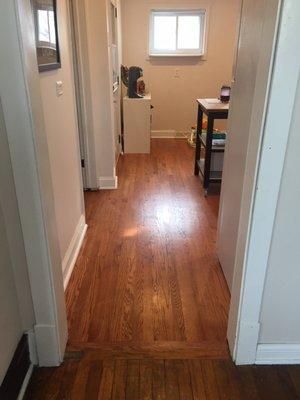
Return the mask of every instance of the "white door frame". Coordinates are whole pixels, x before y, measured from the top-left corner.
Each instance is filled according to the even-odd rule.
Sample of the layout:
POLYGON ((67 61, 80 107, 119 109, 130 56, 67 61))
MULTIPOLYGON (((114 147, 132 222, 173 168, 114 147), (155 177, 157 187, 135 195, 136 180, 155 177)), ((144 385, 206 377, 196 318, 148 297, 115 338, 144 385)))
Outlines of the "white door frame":
MULTIPOLYGON (((281 12, 278 27, 278 33, 274 56, 274 61, 268 97, 265 110, 265 121, 261 128, 261 136, 260 156, 256 162, 251 151, 256 144, 250 141, 245 176, 238 240, 237 244, 234 276, 228 330, 228 341, 234 361, 238 364, 252 364, 256 362, 259 341, 261 308, 274 222, 287 144, 300 68, 300 24, 300 5, 299 0, 282 0, 281 12)), ((272 6, 268 11, 272 13, 272 6)))
POLYGON ((30 0, 5 0, 1 2, 0 23, 0 51, 2 56, 0 66, 0 89, 4 120, 6 128, 20 216, 28 267, 28 271, 35 317, 34 335, 37 354, 39 365, 44 366, 50 366, 59 365, 63 359, 67 338, 67 325, 60 253, 58 240, 48 148, 44 124, 39 78, 36 57, 34 30, 31 5, 30 0))
POLYGON ((122 60, 122 47, 121 24, 121 9, 119 0, 106 0, 107 20, 107 29, 108 45, 110 82, 111 92, 111 119, 112 133, 114 138, 115 160, 115 166, 117 163, 118 159, 121 152, 121 99, 122 85, 120 73, 122 60), (117 17, 115 17, 117 21, 116 30, 117 28, 117 61, 119 68, 119 85, 115 91, 112 90, 113 86, 112 71, 113 71, 112 58, 112 48, 114 45, 112 42, 112 30, 113 28, 111 22, 111 4, 117 12, 117 17), (118 140, 116 145, 116 134, 118 131, 118 140))
POLYGON ((68 4, 70 17, 74 71, 74 78, 76 90, 76 99, 78 119, 78 127, 81 156, 83 153, 85 162, 83 182, 84 188, 93 189, 98 189, 96 158, 94 133, 92 110, 92 101, 90 89, 90 76, 88 64, 89 57, 88 52, 88 45, 85 10, 85 2, 82 0, 69 0, 68 4))
MULTIPOLYGON (((2 105, 7 132, 21 222, 23 233, 36 321, 34 329, 40 365, 59 365, 63 359, 67 338, 67 327, 62 274, 57 231, 47 142, 45 132, 35 49, 34 30, 32 22, 30 0, 4 0, 1 5, 0 28, 5 34, 0 33, 0 49, 3 56, 0 65, 0 84, 2 105)), ((300 28, 298 24, 300 17, 298 0, 283 0, 283 9, 281 18, 273 72, 262 142, 257 178, 254 182, 255 188, 254 196, 246 179, 244 187, 241 224, 236 256, 236 264, 230 313, 228 337, 234 360, 239 364, 255 362, 259 335, 259 320, 268 256, 288 134, 296 85, 299 74, 299 46, 300 28)), ((253 177, 253 169, 249 171, 253 159, 247 161, 246 176, 253 177)))

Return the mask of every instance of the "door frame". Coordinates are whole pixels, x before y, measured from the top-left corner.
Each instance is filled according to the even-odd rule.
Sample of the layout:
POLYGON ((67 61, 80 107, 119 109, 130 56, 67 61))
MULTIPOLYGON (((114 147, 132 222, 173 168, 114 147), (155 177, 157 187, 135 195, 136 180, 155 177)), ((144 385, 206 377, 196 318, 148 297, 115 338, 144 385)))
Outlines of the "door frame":
POLYGON ((95 146, 95 139, 93 134, 94 130, 93 126, 92 105, 92 99, 90 89, 90 74, 87 66, 89 58, 88 53, 88 44, 86 24, 85 5, 83 0, 68 0, 70 28, 72 46, 73 69, 75 88, 76 105, 77 111, 78 131, 81 157, 84 162, 84 167, 82 167, 83 185, 84 189, 98 190, 98 185, 95 146))
POLYGON ((60 250, 58 238, 49 155, 40 90, 40 82, 35 49, 35 34, 30 0, 10 0, 2 2, 0 17, 0 47, 2 56, 0 68, 0 88, 3 113, 9 148, 21 224, 27 261, 27 267, 34 310, 35 324, 30 334, 31 356, 31 361, 42 366, 55 366, 60 364, 63 360, 68 335, 60 250))
MULTIPOLYGON (((263 363, 260 357, 260 317, 264 288, 268 265, 268 259, 272 238, 278 198, 285 158, 290 126, 292 119, 293 107, 299 76, 299 47, 300 27, 298 23, 300 16, 300 5, 298 0, 281 0, 278 5, 273 51, 273 65, 269 79, 269 88, 265 103, 263 121, 260 127, 255 126, 255 112, 253 115, 251 128, 255 134, 255 129, 259 128, 259 135, 252 138, 249 142, 241 209, 238 238, 236 253, 231 302, 228 325, 228 341, 231 353, 236 364, 253 364, 257 362, 263 363)), ((276 12, 274 1, 270 0, 266 19, 267 23, 272 20, 269 13, 276 12)), ((259 94, 262 82, 258 81, 255 95, 259 94)), ((264 45, 262 41, 262 59, 259 68, 263 68, 263 55, 264 45)))
POLYGON ((120 73, 121 66, 122 60, 122 47, 121 24, 121 9, 119 0, 106 0, 107 24, 108 50, 109 62, 110 86, 112 89, 114 83, 112 77, 113 66, 112 63, 112 48, 115 44, 112 43, 112 35, 111 16, 110 12, 111 10, 111 6, 113 6, 117 12, 117 16, 115 17, 117 24, 116 23, 117 35, 117 56, 118 60, 117 61, 119 68, 119 82, 118 86, 116 90, 111 90, 110 96, 111 102, 111 122, 112 132, 114 140, 115 156, 115 166, 117 165, 118 159, 120 154, 122 150, 121 141, 121 111, 122 85, 120 73), (116 146, 116 132, 118 132, 118 141, 116 146), (116 119, 116 113, 118 114, 116 119))
MULTIPOLYGON (((26 254, 36 322, 34 329, 39 364, 45 366, 59 365, 63 359, 67 338, 67 326, 63 284, 48 150, 41 101, 30 0, 5 1, 1 6, 0 24, 7 34, 0 36, 0 47, 5 55, 0 65, 0 83, 3 111, 6 126, 26 254)), ((256 360, 259 339, 260 313, 268 258, 288 135, 287 127, 291 121, 296 84, 299 76, 298 45, 297 40, 300 36, 300 28, 298 24, 300 8, 297 0, 284 0, 279 27, 279 35, 274 54, 275 58, 268 100, 266 99, 265 122, 261 130, 262 143, 257 159, 255 173, 250 168, 253 163, 253 155, 247 162, 248 178, 245 180, 239 238, 237 249, 234 282, 229 321, 228 338, 233 358, 237 364, 253 364, 256 360)))

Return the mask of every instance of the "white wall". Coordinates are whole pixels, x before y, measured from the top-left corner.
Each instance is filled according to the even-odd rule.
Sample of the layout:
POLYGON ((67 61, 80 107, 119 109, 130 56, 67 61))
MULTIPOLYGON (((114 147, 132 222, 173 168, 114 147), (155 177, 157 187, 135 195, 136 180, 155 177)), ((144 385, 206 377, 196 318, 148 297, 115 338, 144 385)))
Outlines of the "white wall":
POLYGON ((197 112, 195 100, 199 98, 209 98, 218 97, 222 85, 231 83, 234 54, 236 45, 238 16, 240 9, 240 0, 195 0, 191 1, 171 0, 123 0, 122 5, 122 28, 123 50, 123 63, 128 66, 137 65, 143 67, 146 86, 152 95, 152 101, 154 108, 152 129, 156 131, 188 131, 196 122, 196 116, 197 112), (209 20, 207 50, 207 57, 202 61, 197 58, 148 58, 148 35, 150 10, 157 7, 162 8, 204 7, 209 9, 209 20), (179 78, 174 77, 174 70, 179 68, 179 78))
POLYGON ((300 304, 300 247, 299 243, 300 231, 300 214, 299 210, 300 200, 300 182, 299 175, 300 161, 299 157, 300 141, 300 81, 298 81, 297 95, 294 107, 292 123, 290 127, 289 139, 286 154, 278 202, 269 257, 267 274, 262 304, 261 321, 260 343, 300 343, 300 320, 299 316, 300 304))
POLYGON ((1 336, 0 379, 1 384, 20 338, 25 331, 33 328, 34 322, 34 315, 28 276, 26 258, 21 228, 15 192, 5 126, 3 118, 2 108, 0 102, 0 256, 0 330, 1 336))
MULTIPOLYGON (((289 132, 292 119, 296 92, 299 79, 300 58, 299 49, 299 27, 300 5, 298 0, 265 0, 263 12, 257 13, 263 4, 259 1, 244 0, 244 5, 247 9, 246 18, 257 15, 259 20, 263 20, 260 40, 255 40, 256 31, 251 32, 251 27, 255 28, 254 20, 250 18, 247 30, 241 29, 241 33, 246 32, 249 39, 253 38, 253 46, 249 50, 258 49, 257 55, 258 61, 246 157, 243 168, 245 172, 243 180, 232 185, 236 192, 227 192, 227 209, 224 213, 231 214, 236 208, 240 210, 239 226, 235 237, 236 245, 233 251, 234 272, 228 326, 228 343, 235 362, 239 364, 266 363, 300 362, 300 346, 268 344, 259 344, 261 324, 261 310, 265 280, 268 265, 275 218, 289 132), (235 204, 237 194, 242 190, 241 203, 235 204)), ((278 313, 276 306, 276 297, 281 296, 279 292, 271 294, 269 312, 278 313), (275 307, 270 305, 274 301, 275 307)), ((230 157, 227 148, 227 161, 233 167, 236 160, 230 157)), ((229 175, 223 183, 222 192, 231 181, 229 175)), ((244 50, 243 41, 240 41, 239 49, 244 50)), ((241 84, 237 73, 237 86, 241 84)), ((237 71, 241 61, 238 56, 237 71)), ((256 57, 251 62, 256 66, 256 57)), ((224 171, 226 170, 226 155, 224 171)), ((280 327, 274 325, 274 330, 280 327)), ((224 242, 229 240, 224 237, 224 242)))
POLYGON ((87 34, 88 57, 87 64, 90 75, 90 85, 92 106, 93 130, 95 143, 96 159, 96 165, 98 180, 105 179, 113 180, 115 176, 115 149, 113 127, 113 121, 111 112, 112 98, 112 89, 110 76, 108 52, 108 37, 107 14, 107 4, 106 0, 91 0, 85 2, 85 7, 87 34))
POLYGON ((243 4, 240 34, 237 58, 237 65, 230 106, 228 136, 225 153, 218 225, 218 256, 230 290, 232 286, 240 220, 240 214, 243 197, 243 190, 245 191, 244 196, 251 198, 252 191, 260 140, 262 122, 268 85, 268 81, 277 15, 278 0, 245 0, 243 4), (245 174, 247 164, 251 163, 253 175, 245 174), (274 10, 272 14, 269 9, 274 10))
POLYGON ((0 252, 1 256, 0 277, 0 321, 1 343, 0 372, 0 384, 1 384, 11 361, 15 350, 23 332, 23 328, 18 305, 16 288, 14 283, 13 270, 9 252, 9 247, 4 223, 4 219, 1 207, 0 208, 0 252))
POLYGON ((0 204, 3 214, 3 220, 2 224, 5 226, 11 261, 11 267, 14 277, 17 297, 18 299, 23 330, 27 330, 32 329, 34 322, 34 316, 32 299, 27 268, 27 263, 22 231, 16 195, 13 175, 5 124, 3 117, 2 106, 0 100, 0 204))
POLYGON ((47 139, 48 143, 54 195, 57 224, 61 256, 63 263, 71 244, 72 239, 76 233, 76 229, 81 223, 84 213, 84 209, 82 187, 82 180, 80 166, 79 141, 78 135, 74 80, 72 58, 72 53, 70 31, 70 17, 67 0, 58 1, 58 16, 59 38, 61 61, 61 68, 53 71, 39 73, 40 83, 47 139), (56 94, 56 81, 63 81, 63 95, 58 98, 56 94))

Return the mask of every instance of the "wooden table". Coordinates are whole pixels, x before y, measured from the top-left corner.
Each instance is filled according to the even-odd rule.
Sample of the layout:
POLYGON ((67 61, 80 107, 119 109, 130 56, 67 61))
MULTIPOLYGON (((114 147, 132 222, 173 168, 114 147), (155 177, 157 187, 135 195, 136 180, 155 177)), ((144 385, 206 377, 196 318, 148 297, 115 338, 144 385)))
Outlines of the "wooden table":
POLYGON ((214 102, 208 99, 197 99, 198 111, 196 141, 194 174, 197 175, 201 174, 203 178, 203 186, 205 191, 205 195, 207 195, 210 182, 221 182, 222 178, 222 171, 211 171, 211 161, 212 153, 224 153, 225 146, 214 146, 212 145, 214 123, 215 119, 227 119, 228 117, 229 103, 214 102), (208 118, 206 140, 204 138, 202 134, 203 117, 204 113, 208 118), (202 147, 205 151, 205 158, 201 159, 201 151, 202 147))

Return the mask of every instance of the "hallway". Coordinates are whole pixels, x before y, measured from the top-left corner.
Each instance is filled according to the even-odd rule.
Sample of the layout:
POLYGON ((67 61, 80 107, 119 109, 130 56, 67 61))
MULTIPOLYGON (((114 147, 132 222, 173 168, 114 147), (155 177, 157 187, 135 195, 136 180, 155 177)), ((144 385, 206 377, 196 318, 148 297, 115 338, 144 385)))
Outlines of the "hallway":
POLYGON ((39 368, 34 373, 26 394, 26 400, 67 399, 76 400, 111 399, 141 400, 145 399, 188 400, 271 400, 297 399, 300 395, 299 366, 235 366, 229 356, 226 339, 226 328, 229 303, 229 293, 215 253, 215 245, 218 207, 218 195, 203 197, 199 180, 192 175, 193 151, 183 140, 152 139, 152 155, 125 155, 118 163, 119 189, 115 191, 89 192, 85 194, 89 229, 67 290, 67 304, 69 323, 69 340, 65 362, 58 368, 39 368))
POLYGON ((192 175, 193 152, 183 140, 154 139, 152 143, 152 155, 126 155, 120 159, 118 167, 119 189, 115 191, 86 192, 87 223, 89 227, 84 248, 78 260, 67 290, 67 305, 69 320, 69 346, 82 348, 112 346, 118 345, 118 350, 132 346, 142 352, 149 352, 159 350, 181 353, 194 352, 198 354, 227 356, 226 336, 227 316, 229 304, 229 293, 215 253, 215 245, 218 207, 218 196, 203 197, 199 180, 192 175))

